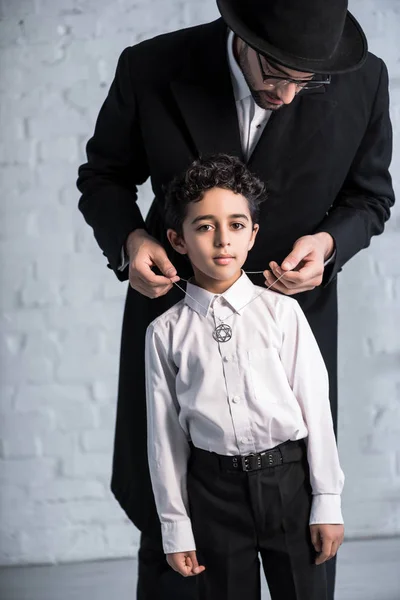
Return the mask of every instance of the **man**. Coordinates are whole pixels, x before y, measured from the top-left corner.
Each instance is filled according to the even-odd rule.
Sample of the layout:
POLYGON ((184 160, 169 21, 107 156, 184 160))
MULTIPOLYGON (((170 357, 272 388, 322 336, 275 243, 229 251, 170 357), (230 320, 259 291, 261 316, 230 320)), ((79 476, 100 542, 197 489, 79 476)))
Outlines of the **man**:
MULTIPOLYGON (((372 236, 382 232, 394 199, 388 168, 391 160, 391 129, 388 111, 388 77, 384 62, 367 52, 367 41, 358 23, 347 10, 347 0, 217 0, 222 19, 212 23, 161 36, 125 50, 120 57, 114 81, 98 117, 95 132, 87 146, 88 162, 80 168, 78 183, 82 196, 79 206, 118 279, 130 281, 123 323, 112 490, 125 511, 142 533, 139 554, 138 599, 195 599, 195 578, 184 579, 169 569, 162 551, 159 525, 147 469, 144 373, 144 340, 147 324, 183 297, 173 282, 192 275, 189 264, 168 246, 164 224, 164 186, 201 154, 224 152, 245 160, 252 171, 267 183, 269 198, 261 210, 260 234, 244 267, 245 271, 272 271, 264 277, 252 276, 255 284, 271 283, 284 270, 291 270, 273 287, 284 294, 295 294, 315 334, 329 371, 331 407, 335 425, 337 421, 337 307, 336 276, 346 262, 369 243, 372 236), (136 203, 137 187, 150 177, 155 197, 145 222, 136 203)), ((330 561, 330 595, 333 599, 334 563, 330 561)))

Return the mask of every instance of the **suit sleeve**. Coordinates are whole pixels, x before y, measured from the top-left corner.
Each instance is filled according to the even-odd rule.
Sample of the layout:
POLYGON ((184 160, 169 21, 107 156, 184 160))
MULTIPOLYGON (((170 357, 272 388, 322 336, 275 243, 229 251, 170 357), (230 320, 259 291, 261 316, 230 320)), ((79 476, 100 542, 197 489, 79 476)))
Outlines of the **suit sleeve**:
POLYGON ((175 390, 175 383, 177 368, 168 355, 167 344, 154 330, 151 324, 146 331, 145 352, 146 392, 147 414, 148 452, 149 467, 155 501, 161 525, 163 546, 165 554, 196 550, 189 513, 186 481, 188 460, 190 452, 187 436, 179 421, 179 407, 175 390))
POLYGON ((389 169, 392 153, 392 130, 389 113, 388 72, 382 60, 379 81, 368 126, 343 186, 330 211, 315 233, 324 231, 330 233, 335 240, 336 258, 325 270, 323 285, 330 283, 344 264, 360 250, 369 246, 371 237, 383 232, 385 223, 390 215, 390 210, 394 203, 394 196, 389 169))
POLYGON ((147 229, 137 203, 137 186, 145 182, 149 175, 147 160, 139 123, 139 112, 132 79, 131 48, 126 48, 119 58, 115 76, 106 99, 99 113, 93 136, 86 145, 87 162, 79 168, 77 185, 82 194, 79 203, 79 207, 86 221, 93 229, 96 240, 109 262, 108 266, 113 269, 119 280, 125 280, 128 276, 127 269, 119 270, 121 263, 121 250, 130 232, 139 228, 147 229))

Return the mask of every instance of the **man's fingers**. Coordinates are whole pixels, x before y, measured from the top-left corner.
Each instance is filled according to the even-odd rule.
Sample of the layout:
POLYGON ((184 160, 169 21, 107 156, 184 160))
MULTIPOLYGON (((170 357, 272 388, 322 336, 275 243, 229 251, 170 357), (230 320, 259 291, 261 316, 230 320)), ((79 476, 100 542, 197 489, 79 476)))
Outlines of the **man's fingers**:
POLYGON ((280 268, 276 262, 272 261, 269 264, 271 270, 275 277, 280 279, 281 282, 288 286, 300 285, 307 282, 312 279, 322 278, 323 274, 323 264, 317 260, 308 260, 297 270, 289 271, 286 272, 280 268))
POLYGON ((142 262, 138 263, 137 261, 131 265, 134 277, 138 277, 142 282, 144 284, 149 287, 157 287, 161 285, 166 285, 173 281, 179 281, 179 276, 175 275, 170 277, 168 277, 161 275, 157 275, 151 268, 152 264, 146 262, 142 262))
POLYGON ((286 295, 293 295, 314 289, 318 284, 316 280, 308 282, 307 281, 307 285, 298 286, 291 288, 289 288, 280 281, 276 282, 276 278, 272 275, 267 275, 265 282, 265 285, 270 289, 286 295))
POLYGON ((158 267, 165 277, 169 278, 176 277, 177 273, 176 269, 167 257, 164 249, 160 247, 160 251, 154 253, 151 257, 155 265, 158 267))
MULTIPOLYGON (((136 260, 131 263, 129 273, 130 285, 141 294, 153 299, 166 294, 170 290, 174 283, 180 280, 180 279, 171 263, 168 260, 169 268, 174 270, 176 276, 170 278, 155 274, 151 267, 156 265, 148 254, 145 260, 137 257, 136 260)), ((165 251, 161 248, 162 252, 165 251)))
POLYGON ((289 289, 300 286, 305 282, 305 278, 297 272, 288 272, 287 274, 283 274, 284 272, 279 269, 272 269, 270 272, 266 271, 266 279, 269 273, 271 283, 278 280, 283 285, 289 289))
POLYGON ((284 272, 274 260, 269 263, 271 271, 266 270, 263 273, 266 279, 267 286, 271 286, 271 289, 289 295, 311 290, 320 285, 323 277, 323 264, 316 260, 310 260, 305 262, 298 271, 284 272))
POLYGON ((282 267, 283 271, 290 271, 296 268, 301 261, 308 255, 311 250, 309 246, 303 246, 298 249, 293 251, 286 257, 282 263, 282 267))
POLYGON ((131 287, 143 295, 149 297, 149 293, 148 289, 142 282, 138 277, 134 277, 130 279, 130 283, 131 287))
POLYGON ((172 282, 165 286, 151 287, 146 286, 139 278, 132 278, 130 281, 130 285, 137 291, 143 295, 151 299, 154 299, 161 296, 166 294, 173 286, 172 282))
POLYGON ((316 234, 314 235, 307 235, 303 236, 296 241, 291 252, 286 257, 283 261, 281 266, 283 271, 288 271, 296 269, 301 262, 311 255, 315 256, 318 264, 323 263, 325 256, 330 256, 334 248, 334 241, 331 235, 324 236, 324 240, 321 240, 321 234, 316 234), (329 237, 329 243, 327 242, 326 237, 329 237))
POLYGON ((286 271, 295 269, 302 260, 315 249, 315 241, 313 244, 312 236, 305 236, 298 239, 289 255, 285 258, 281 265, 283 270, 286 271))
POLYGON ((130 258, 130 278, 132 278, 132 274, 141 278, 146 285, 165 285, 170 278, 177 276, 176 269, 170 261, 164 248, 156 239, 149 235, 143 230, 133 231, 128 238, 128 254, 130 258), (150 268, 157 265, 163 275, 156 275, 150 268))
POLYGON ((134 258, 131 262, 130 267, 130 278, 135 277, 139 277, 146 286, 155 287, 168 284, 171 280, 178 281, 179 277, 175 268, 169 259, 165 250, 162 246, 157 243, 145 243, 134 256, 134 258), (151 268, 156 267, 161 271, 162 275, 156 274, 151 268))

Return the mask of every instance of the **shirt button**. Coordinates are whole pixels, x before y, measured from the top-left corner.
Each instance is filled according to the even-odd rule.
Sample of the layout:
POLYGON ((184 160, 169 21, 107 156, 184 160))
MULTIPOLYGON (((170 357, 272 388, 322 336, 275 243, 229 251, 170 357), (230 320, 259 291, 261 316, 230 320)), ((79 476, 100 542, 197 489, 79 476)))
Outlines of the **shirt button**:
POLYGON ((245 444, 246 443, 248 442, 248 438, 244 437, 242 437, 241 440, 241 442, 245 444))
POLYGON ((232 398, 232 402, 236 404, 240 403, 240 398, 239 396, 235 396, 232 398))
POLYGON ((229 362, 231 359, 232 358, 228 355, 227 355, 225 356, 224 357, 224 362, 229 362))

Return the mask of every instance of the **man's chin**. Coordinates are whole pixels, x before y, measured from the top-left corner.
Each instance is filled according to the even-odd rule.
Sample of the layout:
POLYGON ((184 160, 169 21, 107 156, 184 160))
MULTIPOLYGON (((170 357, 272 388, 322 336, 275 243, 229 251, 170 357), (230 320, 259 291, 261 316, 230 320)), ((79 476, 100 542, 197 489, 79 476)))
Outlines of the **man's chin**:
POLYGON ((252 94, 254 100, 259 107, 265 110, 269 110, 274 111, 278 110, 284 106, 284 104, 280 102, 281 103, 275 103, 270 101, 267 95, 261 92, 253 92, 252 94))
POLYGON ((279 105, 273 104, 268 104, 268 103, 264 106, 264 110, 276 111, 280 109, 285 105, 283 104, 279 105))

